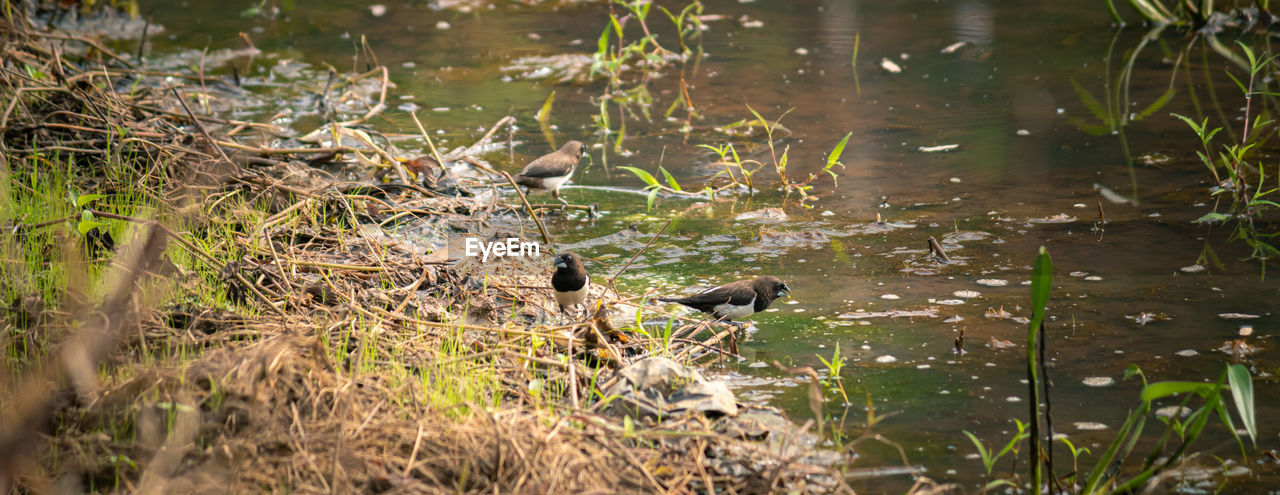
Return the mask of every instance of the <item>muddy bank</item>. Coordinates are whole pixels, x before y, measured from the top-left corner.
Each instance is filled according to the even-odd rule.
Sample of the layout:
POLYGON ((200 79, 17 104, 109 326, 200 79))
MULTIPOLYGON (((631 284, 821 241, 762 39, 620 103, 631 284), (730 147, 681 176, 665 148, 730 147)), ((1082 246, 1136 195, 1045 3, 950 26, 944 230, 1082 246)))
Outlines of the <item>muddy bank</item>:
POLYGON ((311 99, 325 124, 306 135, 272 123, 238 120, 218 112, 231 99, 252 97, 236 78, 139 67, 131 56, 108 48, 87 35, 47 30, 16 12, 4 27, 3 123, 4 272, 6 364, 1 382, 0 491, 174 491, 221 490, 496 492, 849 492, 839 468, 849 459, 845 452, 815 450, 818 437, 769 408, 738 404, 727 389, 675 365, 674 374, 651 384, 635 378, 650 356, 670 355, 685 363, 731 353, 731 329, 672 315, 676 339, 663 340, 627 327, 642 299, 598 284, 590 290, 596 302, 584 318, 561 320, 547 286, 550 255, 481 261, 457 254, 457 243, 468 235, 486 239, 533 238, 540 227, 525 214, 530 208, 551 209, 496 193, 483 154, 501 149, 490 133, 470 147, 409 157, 369 123, 387 108, 388 69, 377 66, 358 74, 330 73, 311 99))

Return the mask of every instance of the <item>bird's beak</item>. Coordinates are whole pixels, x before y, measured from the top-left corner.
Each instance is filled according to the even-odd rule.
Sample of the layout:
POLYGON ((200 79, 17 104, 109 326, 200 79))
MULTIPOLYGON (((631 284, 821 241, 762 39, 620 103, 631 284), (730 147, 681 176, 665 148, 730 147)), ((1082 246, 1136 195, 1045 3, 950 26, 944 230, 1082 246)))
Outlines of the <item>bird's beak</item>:
POLYGON ((553 265, 554 267, 559 268, 567 268, 567 264, 563 261, 561 260, 557 260, 553 265))
POLYGON ((779 296, 786 295, 789 301, 791 298, 791 289, 788 287, 784 286, 779 292, 779 296))

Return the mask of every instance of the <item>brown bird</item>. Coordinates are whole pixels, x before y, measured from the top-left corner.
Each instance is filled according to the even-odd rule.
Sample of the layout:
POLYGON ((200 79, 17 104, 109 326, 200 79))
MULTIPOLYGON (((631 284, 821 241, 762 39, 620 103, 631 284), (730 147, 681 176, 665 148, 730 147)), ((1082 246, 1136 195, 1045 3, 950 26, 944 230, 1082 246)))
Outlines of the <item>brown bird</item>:
POLYGON ((678 298, 658 298, 659 301, 678 303, 706 313, 710 313, 720 320, 731 321, 735 319, 741 319, 766 309, 774 299, 790 293, 790 288, 777 277, 763 276, 749 280, 741 280, 703 291, 688 297, 678 298))
POLYGON ((526 187, 529 191, 538 190, 545 190, 550 191, 553 197, 566 205, 569 203, 559 197, 558 190, 564 183, 568 181, 585 151, 585 146, 580 141, 572 140, 567 142, 558 150, 538 158, 529 163, 520 173, 514 177, 516 183, 526 187))

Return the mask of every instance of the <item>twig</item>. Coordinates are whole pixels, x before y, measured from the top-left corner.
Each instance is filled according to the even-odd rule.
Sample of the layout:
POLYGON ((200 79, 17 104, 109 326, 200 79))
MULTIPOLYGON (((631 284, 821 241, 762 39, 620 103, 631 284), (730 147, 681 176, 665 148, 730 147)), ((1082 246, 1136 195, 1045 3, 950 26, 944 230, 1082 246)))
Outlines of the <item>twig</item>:
POLYGON ((529 214, 534 220, 541 233, 542 236, 547 245, 551 247, 554 253, 554 245, 545 227, 537 215, 533 211, 524 193, 515 182, 513 177, 508 173, 503 170, 502 174, 516 191, 529 214))
POLYGON ((201 122, 190 109, 183 97, 176 87, 171 87, 170 89, 194 124, 202 134, 228 164, 235 166, 234 162, 232 162, 215 139, 210 134, 201 122))
POLYGON ((673 219, 669 219, 663 226, 646 244, 643 248, 639 251, 620 269, 608 280, 608 286, 613 287, 615 279, 622 273, 642 254, 657 240, 668 227, 673 219))
MULTIPOLYGON (((571 404, 574 410, 580 409, 579 396, 575 366, 569 366, 568 372, 569 376, 569 381, 571 404)), ((568 339, 567 350, 567 354, 570 364, 574 358, 574 340, 571 334, 568 339)))
POLYGON ((416 114, 416 112, 409 112, 414 122, 430 149, 433 157, 439 166, 443 168, 446 167, 445 162, 439 153, 428 133, 416 114))
POLYGON ((932 235, 928 240, 928 246, 931 253, 940 259, 942 263, 948 263, 952 260, 948 257, 939 243, 932 235))

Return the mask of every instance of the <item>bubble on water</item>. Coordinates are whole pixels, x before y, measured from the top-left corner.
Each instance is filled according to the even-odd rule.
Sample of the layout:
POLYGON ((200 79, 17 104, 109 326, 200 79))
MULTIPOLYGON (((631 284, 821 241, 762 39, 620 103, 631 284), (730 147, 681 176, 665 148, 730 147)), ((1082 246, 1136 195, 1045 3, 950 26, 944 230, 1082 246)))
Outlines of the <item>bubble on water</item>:
POLYGON ((1239 328, 1238 333, 1241 336, 1248 336, 1252 335, 1254 330, 1252 326, 1248 325, 1244 325, 1239 328))
POLYGON ((961 290, 953 292, 954 296, 962 298, 974 298, 978 297, 982 294, 978 291, 966 290, 961 290))
POLYGON ((964 304, 965 301, 958 299, 945 299, 941 300, 937 300, 935 304, 948 305, 957 305, 964 304))
POLYGON ((1175 354, 1182 357, 1192 357, 1198 355, 1198 352, 1192 349, 1185 349, 1176 352, 1175 354))
POLYGON ((1181 272, 1190 274, 1199 273, 1206 271, 1206 267, 1202 265, 1196 264, 1185 266, 1180 268, 1181 272))
POLYGON ((747 366, 750 368, 764 368, 769 367, 769 364, 761 361, 751 363, 747 366))
POLYGON ((975 283, 982 285, 992 287, 1002 287, 1008 285, 1008 281, 1003 279, 980 279, 975 283))
POLYGON ((1108 426, 1102 423, 1094 422, 1076 422, 1072 424, 1077 430, 1086 431, 1097 431, 1104 430, 1108 428, 1108 426))
POLYGON ((1007 396, 1005 400, 1012 403, 1020 402, 1023 398, 1016 396, 1007 396))
POLYGON ((1075 277, 1082 277, 1087 275, 1087 272, 1079 271, 1074 271, 1069 273, 1070 276, 1075 277))
POLYGON ((1180 417, 1186 417, 1192 412, 1190 408, 1176 405, 1172 405, 1159 408, 1154 411, 1157 416, 1165 418, 1170 418, 1176 415, 1180 417))
POLYGON ((895 294, 884 294, 880 296, 881 299, 890 300, 897 300, 901 297, 895 294))
POLYGON ((1084 278, 1084 280, 1089 281, 1102 281, 1103 279, 1102 277, 1094 275, 1092 275, 1084 278))
POLYGON ((918 369, 930 369, 932 365, 925 363, 923 364, 919 364, 915 367, 918 369))
POLYGON ((875 358, 875 362, 884 364, 896 362, 898 359, 891 355, 883 355, 875 358))
POLYGON ((1082 380, 1082 383, 1087 386, 1094 387, 1105 387, 1114 384, 1114 379, 1106 376, 1095 376, 1091 377, 1087 377, 1082 380))

